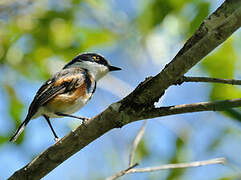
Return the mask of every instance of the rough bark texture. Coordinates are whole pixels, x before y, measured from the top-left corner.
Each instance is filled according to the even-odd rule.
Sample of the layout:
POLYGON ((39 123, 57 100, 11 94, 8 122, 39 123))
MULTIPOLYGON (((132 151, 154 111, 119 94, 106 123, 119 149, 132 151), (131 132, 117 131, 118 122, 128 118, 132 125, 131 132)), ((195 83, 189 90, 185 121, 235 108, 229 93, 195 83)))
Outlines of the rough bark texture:
MULTIPOLYGON (((33 180, 42 178, 68 158, 111 129, 119 127, 137 120, 153 117, 157 117, 162 115, 163 109, 154 109, 154 102, 158 101, 168 87, 176 83, 177 80, 211 51, 223 42, 236 30, 241 26, 241 0, 226 0, 218 9, 203 22, 193 36, 188 40, 184 46, 170 63, 156 76, 148 78, 137 87, 132 93, 122 100, 109 106, 105 111, 88 121, 85 126, 81 126, 71 132, 58 142, 39 155, 31 162, 21 169, 15 172, 9 179, 12 180, 33 180), (149 112, 149 116, 146 114, 149 112)), ((215 107, 216 106, 206 106, 199 105, 199 108, 205 110, 215 107)), ((217 110, 223 110, 229 107, 226 101, 226 106, 219 105, 217 110)), ((236 105, 229 106, 234 107, 240 106, 240 99, 235 100, 236 105)), ((174 108, 166 107, 165 112, 174 108)), ((165 115, 178 114, 174 112, 165 115)), ((195 112, 194 110, 190 112, 195 112)))
POLYGON ((178 53, 174 58, 157 76, 148 78, 146 81, 139 85, 139 87, 127 97, 123 100, 129 107, 129 103, 134 103, 140 105, 144 105, 148 103, 153 105, 153 102, 158 101, 160 97, 168 87, 172 85, 175 82, 190 69, 204 57, 215 48, 223 42, 236 30, 240 27, 241 23, 240 17, 241 17, 241 4, 240 0, 227 0, 211 15, 203 22, 193 36, 187 41, 182 49, 178 53))

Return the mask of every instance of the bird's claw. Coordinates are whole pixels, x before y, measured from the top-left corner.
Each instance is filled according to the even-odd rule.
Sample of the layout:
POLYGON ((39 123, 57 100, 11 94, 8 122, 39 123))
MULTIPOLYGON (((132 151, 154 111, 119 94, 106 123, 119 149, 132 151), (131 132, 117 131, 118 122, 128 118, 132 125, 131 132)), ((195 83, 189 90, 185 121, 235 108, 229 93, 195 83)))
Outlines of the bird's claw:
POLYGON ((90 118, 85 117, 85 118, 82 119, 82 123, 84 127, 85 126, 87 129, 87 124, 86 123, 90 118))
POLYGON ((59 139, 61 138, 56 137, 54 139, 56 143, 61 140, 59 139))

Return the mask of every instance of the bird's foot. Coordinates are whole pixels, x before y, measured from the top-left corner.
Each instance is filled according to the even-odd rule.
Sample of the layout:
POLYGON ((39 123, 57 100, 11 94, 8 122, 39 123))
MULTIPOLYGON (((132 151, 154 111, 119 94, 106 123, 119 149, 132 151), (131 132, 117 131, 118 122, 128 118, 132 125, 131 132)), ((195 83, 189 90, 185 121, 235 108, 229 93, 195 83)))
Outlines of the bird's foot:
POLYGON ((61 138, 56 137, 55 136, 54 140, 56 143, 61 140, 59 139, 61 138))
POLYGON ((73 115, 62 113, 58 112, 54 113, 59 116, 68 117, 74 118, 82 120, 82 124, 86 127, 87 127, 86 124, 86 120, 87 122, 90 118, 85 117, 81 117, 73 115))
POLYGON ((83 126, 87 128, 87 124, 86 123, 89 119, 90 121, 90 118, 84 117, 83 119, 82 117, 82 122, 83 126))

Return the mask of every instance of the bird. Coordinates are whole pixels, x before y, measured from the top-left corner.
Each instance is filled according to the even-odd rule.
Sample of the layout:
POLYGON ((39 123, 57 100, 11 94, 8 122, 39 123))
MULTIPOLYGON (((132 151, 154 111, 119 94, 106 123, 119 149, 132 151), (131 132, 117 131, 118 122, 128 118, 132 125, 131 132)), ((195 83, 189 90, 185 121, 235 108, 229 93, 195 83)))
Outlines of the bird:
POLYGON ((41 86, 37 92, 32 102, 29 107, 27 115, 25 119, 18 128, 14 134, 10 139, 11 143, 12 142, 16 141, 19 136, 30 121, 38 117, 43 116, 47 122, 54 136, 54 140, 58 141, 59 139, 52 125, 51 126, 50 118, 55 118, 70 117, 79 119, 83 120, 83 124, 88 118, 83 117, 79 117, 71 114, 76 112, 84 106, 90 100, 96 89, 96 82, 108 73, 108 72, 121 70, 121 68, 111 65, 108 60, 101 55, 96 53, 83 53, 78 55, 63 67, 60 71, 56 73, 41 86))

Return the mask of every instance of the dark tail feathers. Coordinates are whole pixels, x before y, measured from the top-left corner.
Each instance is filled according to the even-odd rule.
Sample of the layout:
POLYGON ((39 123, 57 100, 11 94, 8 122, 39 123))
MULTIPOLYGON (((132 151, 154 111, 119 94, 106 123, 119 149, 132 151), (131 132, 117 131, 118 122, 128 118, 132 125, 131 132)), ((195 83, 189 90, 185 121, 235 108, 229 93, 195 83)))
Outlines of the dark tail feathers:
POLYGON ((15 133, 11 138, 9 141, 12 142, 16 141, 16 140, 23 131, 25 127, 28 123, 30 120, 31 119, 27 117, 22 123, 19 127, 15 133))

